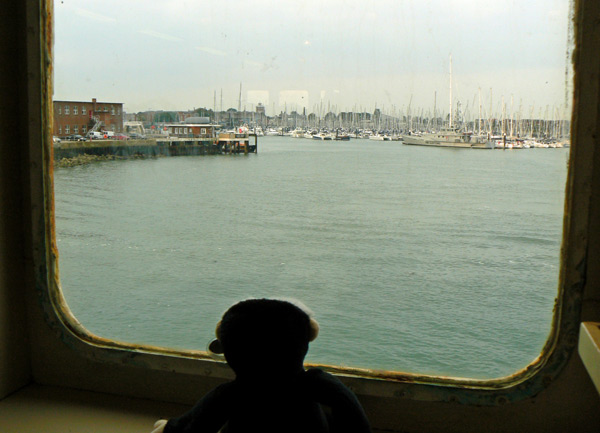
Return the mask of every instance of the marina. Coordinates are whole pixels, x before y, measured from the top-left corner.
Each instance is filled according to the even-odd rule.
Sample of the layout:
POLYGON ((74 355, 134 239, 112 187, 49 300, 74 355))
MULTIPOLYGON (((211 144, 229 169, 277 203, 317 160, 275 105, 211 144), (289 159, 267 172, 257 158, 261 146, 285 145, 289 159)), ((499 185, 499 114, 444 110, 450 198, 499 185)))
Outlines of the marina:
POLYGON ((220 313, 236 300, 250 296, 298 297, 313 309, 325 332, 311 348, 309 362, 474 377, 502 376, 528 364, 540 351, 549 330, 557 282, 566 162, 570 149, 488 152, 450 151, 445 148, 409 146, 393 141, 296 139, 284 136, 260 137, 260 152, 250 157, 187 157, 105 162, 55 170, 57 243, 60 250, 61 280, 66 300, 78 319, 90 331, 107 338, 171 347, 204 350, 220 313), (160 314, 161 320, 155 323, 147 318, 160 314))

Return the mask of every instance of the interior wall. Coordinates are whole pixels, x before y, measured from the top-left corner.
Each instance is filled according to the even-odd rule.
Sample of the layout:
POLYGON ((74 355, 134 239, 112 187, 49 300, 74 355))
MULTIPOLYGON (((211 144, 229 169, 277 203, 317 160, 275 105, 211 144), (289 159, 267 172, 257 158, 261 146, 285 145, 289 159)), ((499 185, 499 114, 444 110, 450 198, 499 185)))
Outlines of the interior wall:
POLYGON ((0 17, 0 184, 0 375, 0 399, 28 383, 30 379, 30 365, 28 351, 24 298, 26 282, 23 280, 25 256, 23 222, 23 192, 21 163, 24 149, 27 145, 26 130, 20 121, 24 112, 23 98, 25 85, 23 76, 24 66, 24 2, 16 1, 3 5, 0 17))
POLYGON ((588 243, 585 255, 571 267, 581 271, 586 275, 582 296, 581 321, 591 321, 600 322, 600 142, 600 58, 597 54, 600 49, 600 3, 593 0, 580 0, 577 14, 582 18, 575 24, 575 33, 580 42, 574 53, 574 63, 577 71, 574 84, 574 108, 573 117, 575 128, 571 133, 574 143, 570 152, 580 152, 580 148, 586 146, 586 157, 582 159, 581 165, 594 167, 586 177, 580 176, 579 183, 583 185, 582 190, 590 194, 589 208, 582 210, 575 199, 572 207, 583 213, 588 213, 587 231, 573 236, 577 242, 584 241, 588 243))

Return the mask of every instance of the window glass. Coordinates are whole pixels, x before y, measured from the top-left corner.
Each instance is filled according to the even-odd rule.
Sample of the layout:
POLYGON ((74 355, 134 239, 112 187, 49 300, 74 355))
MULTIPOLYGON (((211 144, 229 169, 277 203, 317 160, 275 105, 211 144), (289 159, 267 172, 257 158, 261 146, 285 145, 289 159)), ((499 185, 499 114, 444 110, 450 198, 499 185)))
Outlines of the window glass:
MULTIPOLYGON (((404 1, 399 1, 207 2, 103 1, 55 2, 54 98, 58 101, 87 101, 91 94, 106 103, 96 105, 97 112, 121 113, 126 131, 164 142, 167 136, 189 133, 185 121, 218 125, 208 155, 169 149, 179 157, 115 159, 62 167, 60 158, 73 149, 56 149, 55 198, 61 286, 68 304, 79 321, 94 334, 127 342, 203 351, 223 310, 245 297, 292 297, 307 303, 321 323, 321 336, 312 344, 307 360, 334 365, 480 378, 501 377, 524 367, 538 356, 549 334, 557 285, 570 126, 572 33, 568 19, 573 7, 568 0, 404 1), (75 55, 93 46, 106 47, 102 68, 75 55), (236 135, 246 135, 250 146, 257 136, 258 152, 245 155, 236 135)), ((97 113, 103 129, 122 130, 123 126, 97 113)), ((190 146, 171 139, 172 146, 190 146)))

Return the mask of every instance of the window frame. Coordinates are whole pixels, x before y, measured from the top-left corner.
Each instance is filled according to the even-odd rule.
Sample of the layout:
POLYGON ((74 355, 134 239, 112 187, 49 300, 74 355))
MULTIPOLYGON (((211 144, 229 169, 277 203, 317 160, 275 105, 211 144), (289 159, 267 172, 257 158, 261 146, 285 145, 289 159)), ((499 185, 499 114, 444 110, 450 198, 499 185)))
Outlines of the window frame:
MULTIPOLYGON (((485 380, 434 376, 333 366, 322 366, 325 370, 344 376, 344 380, 361 396, 401 398, 431 402, 461 403, 482 406, 498 406, 531 398, 550 386, 564 368, 576 348, 586 270, 580 265, 586 261, 591 196, 590 179, 594 173, 592 164, 587 163, 593 159, 595 142, 591 131, 595 131, 598 113, 584 110, 586 100, 594 100, 598 94, 598 82, 592 78, 600 71, 599 63, 588 46, 578 45, 579 54, 576 61, 572 141, 567 179, 558 294, 549 338, 538 358, 526 367, 507 377, 485 380)), ((46 24, 52 17, 52 0, 40 0, 40 42, 31 37, 28 41, 30 48, 40 51, 41 76, 31 72, 28 81, 32 94, 40 98, 30 98, 29 113, 41 113, 39 129, 29 132, 29 165, 37 168, 30 171, 33 242, 44 246, 34 251, 32 258, 35 271, 35 287, 46 322, 61 343, 61 351, 70 351, 89 360, 124 369, 165 372, 187 378, 212 378, 229 379, 233 374, 223 362, 213 360, 204 351, 183 351, 118 342, 93 335, 80 324, 70 311, 60 289, 54 219, 52 165, 52 64, 52 27, 46 24), (36 76, 43 85, 36 91, 36 76)), ((576 23, 583 22, 587 15, 582 12, 584 4, 598 10, 591 0, 577 0, 576 5, 576 23)), ((35 71, 35 65, 30 65, 31 71, 35 71)))

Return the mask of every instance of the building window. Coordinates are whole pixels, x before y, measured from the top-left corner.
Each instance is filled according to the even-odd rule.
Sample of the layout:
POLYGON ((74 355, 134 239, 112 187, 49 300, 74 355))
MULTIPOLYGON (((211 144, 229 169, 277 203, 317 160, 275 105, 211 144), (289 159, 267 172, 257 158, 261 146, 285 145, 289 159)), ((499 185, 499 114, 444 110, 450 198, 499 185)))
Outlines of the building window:
POLYGON ((115 110, 113 106, 111 106, 111 115, 115 115, 115 110))
POLYGON ((69 115, 70 113, 70 108, 67 104, 65 107, 64 113, 66 114, 64 115, 69 115))
POLYGON ((82 133, 86 133, 87 129, 87 127, 84 123, 84 125, 82 125, 81 129, 82 133))
POLYGON ((58 134, 59 136, 62 135, 62 127, 63 126, 59 125, 58 134))
POLYGON ((62 107, 60 106, 58 106, 58 115, 61 115, 62 113, 62 107))
POLYGON ((73 130, 74 134, 78 134, 79 132, 78 125, 74 125, 73 130))
POLYGON ((204 134, 202 135, 206 134, 206 128, 201 128, 201 134, 204 134))
POLYGON ((121 113, 121 112, 120 108, 117 108, 117 115, 120 115, 121 113))
POLYGON ((81 113, 82 115, 86 115, 87 113, 87 111, 83 105, 81 108, 81 113))
POLYGON ((73 113, 74 115, 78 115, 78 106, 74 106, 73 109, 73 113))
POLYGON ((70 134, 70 127, 69 125, 65 125, 65 134, 70 134))

